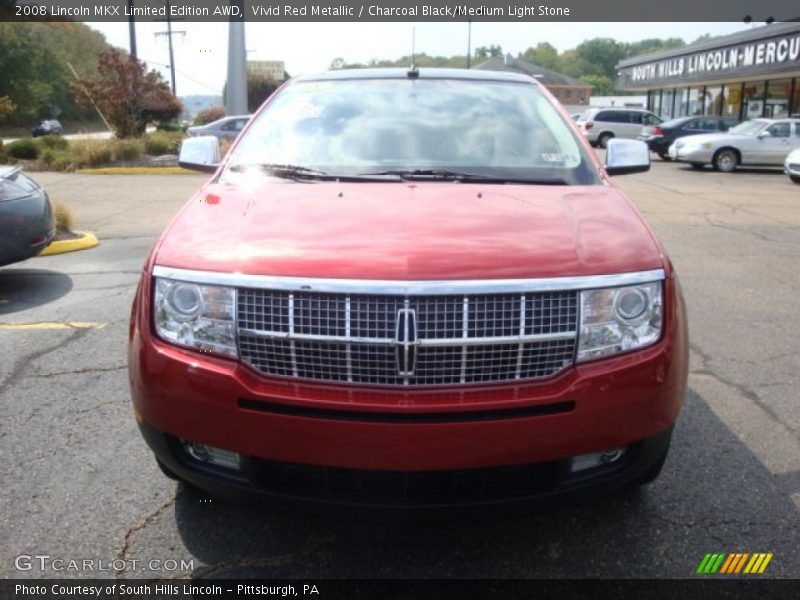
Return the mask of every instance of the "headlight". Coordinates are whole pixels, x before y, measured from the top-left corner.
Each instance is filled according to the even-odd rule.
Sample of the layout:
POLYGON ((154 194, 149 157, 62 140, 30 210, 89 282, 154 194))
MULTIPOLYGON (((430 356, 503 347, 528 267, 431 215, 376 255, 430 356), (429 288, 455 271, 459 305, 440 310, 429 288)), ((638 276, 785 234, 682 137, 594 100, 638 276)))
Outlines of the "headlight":
POLYGON ((581 320, 577 358, 578 362, 609 356, 628 351, 645 347, 657 342, 660 337, 662 325, 662 282, 655 282, 646 284, 614 288, 581 291, 581 320))
POLYGON ((178 345, 233 357, 237 356, 235 324, 235 289, 226 287, 203 285, 160 278, 155 278, 154 309, 154 324, 158 336, 168 342, 178 345))

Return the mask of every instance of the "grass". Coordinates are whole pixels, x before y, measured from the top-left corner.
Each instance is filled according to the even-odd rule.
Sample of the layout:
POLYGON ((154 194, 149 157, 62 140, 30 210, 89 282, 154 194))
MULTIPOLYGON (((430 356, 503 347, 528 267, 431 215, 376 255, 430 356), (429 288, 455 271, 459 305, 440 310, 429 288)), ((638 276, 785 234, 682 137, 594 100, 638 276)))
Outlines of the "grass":
POLYGON ((79 169, 75 172, 82 174, 111 175, 128 175, 132 174, 136 175, 145 174, 169 174, 171 175, 198 174, 194 171, 178 167, 102 167, 100 168, 85 168, 79 169))
MULTIPOLYGON (((20 159, 37 160, 40 166, 53 171, 72 171, 78 169, 114 167, 116 163, 123 163, 137 161, 145 155, 158 156, 169 154, 177 154, 185 134, 181 132, 157 131, 136 139, 92 139, 68 140, 59 136, 46 136, 36 139, 26 139, 7 144, 0 154, 0 163, 3 163, 3 154, 11 162, 20 159)), ((141 171, 148 172, 169 173, 165 168, 156 168, 155 171, 141 171)), ((182 168, 171 172, 185 172, 182 168)))

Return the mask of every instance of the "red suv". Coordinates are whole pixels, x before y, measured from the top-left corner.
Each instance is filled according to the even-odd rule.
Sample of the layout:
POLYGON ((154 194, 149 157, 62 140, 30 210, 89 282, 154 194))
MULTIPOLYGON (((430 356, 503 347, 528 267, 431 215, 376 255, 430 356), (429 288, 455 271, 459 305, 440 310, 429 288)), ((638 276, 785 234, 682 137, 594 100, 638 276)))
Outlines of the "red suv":
POLYGON ((648 170, 649 153, 642 141, 611 140, 604 168, 562 108, 534 78, 483 70, 343 70, 292 80, 265 103, 220 162, 216 138, 187 139, 179 157, 182 165, 215 173, 171 222, 147 261, 133 306, 129 353, 130 387, 139 427, 165 473, 217 494, 254 492, 273 499, 366 506, 413 507, 561 502, 652 480, 662 468, 685 392, 687 373, 687 325, 680 285, 660 242, 609 176, 648 170))

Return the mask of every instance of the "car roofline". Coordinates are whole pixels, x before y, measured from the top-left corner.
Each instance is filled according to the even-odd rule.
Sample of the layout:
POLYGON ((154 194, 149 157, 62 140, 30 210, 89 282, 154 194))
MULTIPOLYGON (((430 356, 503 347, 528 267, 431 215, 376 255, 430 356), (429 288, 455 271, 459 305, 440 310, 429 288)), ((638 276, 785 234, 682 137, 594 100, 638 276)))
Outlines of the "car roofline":
POLYGON ((391 79, 440 79, 503 82, 532 84, 539 85, 535 78, 524 74, 476 69, 426 68, 411 69, 407 68, 366 68, 362 69, 345 69, 328 71, 315 74, 301 75, 293 78, 292 82, 312 82, 346 80, 391 79))

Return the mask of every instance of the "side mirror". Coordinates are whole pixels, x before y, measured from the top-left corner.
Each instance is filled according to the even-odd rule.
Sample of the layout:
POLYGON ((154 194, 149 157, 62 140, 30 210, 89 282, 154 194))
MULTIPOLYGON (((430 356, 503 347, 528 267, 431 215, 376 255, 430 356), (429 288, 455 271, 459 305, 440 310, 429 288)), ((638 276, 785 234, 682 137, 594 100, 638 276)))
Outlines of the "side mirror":
POLYGON ((766 131, 762 131, 757 134, 758 139, 763 139, 767 138, 772 137, 772 134, 768 131, 764 130, 766 131))
POLYGON ((650 168, 650 155, 648 145, 642 141, 623 139, 614 139, 609 140, 606 153, 605 166, 606 172, 611 176, 629 174, 648 171, 650 168))
POLYGON ((213 136, 200 136, 198 137, 190 137, 183 140, 179 153, 178 162, 179 166, 188 169, 204 172, 214 173, 219 165, 220 159, 219 146, 219 142, 217 138, 213 136))

